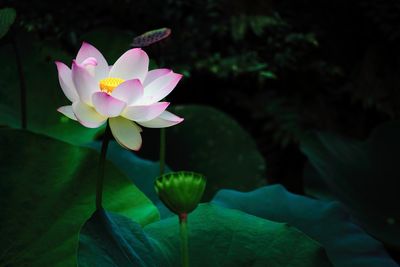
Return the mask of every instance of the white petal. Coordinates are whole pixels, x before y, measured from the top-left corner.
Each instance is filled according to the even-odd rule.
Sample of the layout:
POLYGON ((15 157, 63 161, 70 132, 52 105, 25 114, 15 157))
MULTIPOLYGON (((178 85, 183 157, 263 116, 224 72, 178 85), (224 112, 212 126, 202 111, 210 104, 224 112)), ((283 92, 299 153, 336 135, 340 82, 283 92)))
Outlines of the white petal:
POLYGON ((154 119, 149 121, 143 122, 139 122, 137 123, 145 127, 152 128, 163 128, 172 126, 178 124, 184 120, 184 119, 179 117, 172 113, 167 111, 164 111, 161 115, 154 119))
POLYGON ((72 79, 76 88, 78 94, 80 98, 80 100, 93 107, 92 102, 92 94, 96 92, 101 91, 97 82, 84 67, 78 64, 74 61, 72 65, 72 79))
POLYGON ((142 142, 142 140, 140 132, 142 131, 140 127, 133 122, 124 118, 120 117, 116 117, 114 118, 110 118, 109 121, 110 127, 113 135, 119 144, 127 149, 136 150, 136 151, 140 149, 142 142))
POLYGON ((172 73, 167 74, 156 79, 149 84, 144 88, 144 95, 140 102, 144 104, 149 104, 157 102, 161 100, 167 96, 175 87, 179 81, 182 77, 182 75, 180 74, 175 73, 171 72, 172 73))
POLYGON ((126 103, 113 97, 110 95, 104 92, 97 92, 92 95, 92 100, 94 107, 95 108, 97 112, 106 117, 115 117, 119 116, 126 106, 126 103))
POLYGON ((165 69, 155 69, 148 72, 145 79, 143 83, 144 88, 145 87, 149 84, 156 79, 161 77, 172 72, 172 70, 163 68, 165 69))
POLYGON ((108 64, 106 60, 99 50, 98 50, 93 46, 85 42, 83 42, 81 47, 77 55, 76 60, 78 64, 80 64, 84 63, 86 59, 91 58, 91 57, 95 59, 97 64, 94 68, 94 74, 97 82, 98 81, 108 76, 109 70, 108 64))
POLYGON ((139 79, 142 83, 146 76, 148 71, 149 59, 146 53, 142 50, 138 48, 133 49, 129 50, 122 55, 115 63, 112 67, 110 71, 109 76, 110 77, 120 78, 126 80, 135 79, 139 79))
POLYGON ((153 104, 149 105, 137 106, 129 106, 123 111, 122 116, 131 120, 139 122, 148 121, 153 119, 157 117, 163 112, 165 111, 169 104, 169 102, 160 102, 153 104))
POLYGON ((66 116, 71 119, 76 121, 77 119, 73 111, 72 106, 73 105, 69 105, 67 106, 63 106, 57 109, 57 111, 58 111, 66 116))
POLYGON ((117 87, 113 90, 111 95, 116 98, 123 101, 129 105, 133 103, 142 97, 144 93, 144 90, 142 85, 139 79, 134 79, 132 80, 128 80, 124 82, 117 87))
POLYGON ((103 116, 97 112, 96 111, 93 107, 91 107, 80 101, 81 102, 76 102, 72 104, 73 111, 78 121, 84 126, 90 128, 96 128, 100 126, 106 122, 107 118, 107 117, 103 116))
POLYGON ((79 100, 79 97, 76 91, 75 85, 74 84, 72 78, 71 70, 64 63, 56 61, 55 63, 57 67, 58 73, 59 82, 62 89, 66 97, 72 102, 79 100))

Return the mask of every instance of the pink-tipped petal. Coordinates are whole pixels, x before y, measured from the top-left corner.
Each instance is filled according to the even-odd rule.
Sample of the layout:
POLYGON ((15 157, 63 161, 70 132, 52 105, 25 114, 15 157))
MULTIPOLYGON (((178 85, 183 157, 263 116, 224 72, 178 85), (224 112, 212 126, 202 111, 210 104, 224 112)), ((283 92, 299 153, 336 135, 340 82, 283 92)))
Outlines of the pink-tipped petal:
POLYGON ((111 95, 116 98, 122 101, 123 101, 129 105, 133 103, 142 97, 144 93, 144 89, 140 81, 141 80, 135 79, 131 80, 128 80, 124 82, 114 89, 111 95))
POLYGON ((182 77, 182 75, 180 74, 174 73, 172 72, 168 74, 160 77, 156 79, 144 88, 144 96, 141 100, 145 104, 149 104, 157 102, 161 100, 167 96, 175 87, 182 77))
POLYGON ((98 113, 99 113, 104 116, 109 117, 115 117, 119 116, 126 106, 126 103, 122 101, 117 99, 110 95, 104 92, 97 92, 92 95, 92 100, 94 107, 98 113))
POLYGON ((72 106, 73 105, 68 105, 70 106, 63 106, 57 109, 57 111, 61 113, 71 119, 77 121, 77 119, 73 111, 72 106))
POLYGON ((78 64, 74 61, 72 65, 72 79, 74 83, 76 89, 81 101, 82 101, 91 106, 92 106, 92 94, 96 92, 100 91, 99 85, 96 81, 84 67, 78 64))
POLYGON ((80 64, 86 66, 92 66, 94 67, 98 65, 96 58, 92 57, 90 57, 86 58, 83 62, 77 64, 80 64))
POLYGON ((131 121, 121 117, 117 117, 113 118, 110 118, 109 122, 112 133, 115 138, 119 144, 125 148, 136 151, 140 149, 142 142, 141 134, 140 133, 142 130, 138 125, 131 121))
POLYGON ((124 111, 122 115, 124 117, 131 120, 139 122, 143 122, 151 120, 157 117, 162 113, 165 111, 169 104, 168 102, 159 102, 150 105, 136 106, 128 106, 124 111))
POLYGON ((96 128, 100 126, 106 122, 107 118, 107 117, 103 116, 97 112, 96 111, 95 109, 82 102, 76 102, 72 104, 73 111, 78 121, 84 126, 90 128, 96 128))
POLYGON ((149 84, 156 79, 161 77, 162 76, 166 75, 172 72, 172 70, 168 69, 155 69, 150 71, 149 71, 146 76, 145 81, 144 79, 143 86, 145 87, 149 84))
POLYGON ((76 102, 79 98, 78 94, 77 94, 75 86, 72 80, 72 76, 71 71, 68 66, 61 62, 56 61, 55 63, 57 67, 58 73, 59 82, 62 89, 62 90, 67 98, 72 102, 76 102))
POLYGON ((149 61, 148 55, 142 50, 137 48, 126 51, 118 60, 117 60, 110 70, 109 77, 115 77, 120 78, 126 80, 135 79, 139 79, 142 83, 146 76, 148 71, 149 61))
MULTIPOLYGON (((94 70, 94 74, 97 82, 98 81, 108 76, 109 70, 108 64, 106 60, 99 50, 98 50, 93 46, 89 43, 83 42, 81 47, 77 55, 76 60, 78 64, 88 63, 88 58, 94 58, 96 63, 94 70)), ((91 62, 95 62, 92 59, 91 62)))
POLYGON ((178 124, 184 120, 184 119, 177 116, 168 111, 164 111, 161 115, 154 119, 149 121, 143 122, 137 122, 141 125, 145 127, 152 128, 163 128, 172 126, 178 124))

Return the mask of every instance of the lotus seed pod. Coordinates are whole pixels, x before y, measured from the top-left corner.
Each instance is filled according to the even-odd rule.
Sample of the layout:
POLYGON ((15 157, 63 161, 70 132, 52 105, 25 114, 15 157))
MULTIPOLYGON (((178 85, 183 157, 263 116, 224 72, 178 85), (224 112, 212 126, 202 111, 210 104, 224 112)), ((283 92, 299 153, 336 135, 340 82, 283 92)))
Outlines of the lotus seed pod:
POLYGON ((183 171, 179 172, 174 172, 166 174, 157 178, 155 182, 155 189, 159 197, 164 204, 173 212, 178 215, 187 214, 191 212, 196 208, 200 201, 202 197, 206 184, 206 178, 199 174, 191 172, 186 172, 183 171))

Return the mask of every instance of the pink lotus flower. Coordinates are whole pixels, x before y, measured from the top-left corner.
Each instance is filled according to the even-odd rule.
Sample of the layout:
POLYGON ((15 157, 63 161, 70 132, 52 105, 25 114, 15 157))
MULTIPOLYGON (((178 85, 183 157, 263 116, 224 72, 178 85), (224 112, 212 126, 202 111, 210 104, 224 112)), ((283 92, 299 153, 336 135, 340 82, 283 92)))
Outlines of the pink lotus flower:
POLYGON ((183 119, 167 111, 168 102, 159 102, 173 90, 183 76, 168 69, 157 69, 148 71, 149 59, 147 54, 139 48, 128 50, 110 67, 103 55, 94 47, 87 43, 83 43, 73 63, 71 69, 61 62, 56 62, 60 85, 66 97, 71 101, 72 105, 59 107, 58 111, 70 118, 79 122, 85 127, 96 128, 104 124, 109 118, 109 123, 112 133, 117 141, 124 147, 134 150, 139 150, 142 142, 140 133, 142 129, 136 124, 151 128, 162 128, 175 125, 183 121, 183 119))

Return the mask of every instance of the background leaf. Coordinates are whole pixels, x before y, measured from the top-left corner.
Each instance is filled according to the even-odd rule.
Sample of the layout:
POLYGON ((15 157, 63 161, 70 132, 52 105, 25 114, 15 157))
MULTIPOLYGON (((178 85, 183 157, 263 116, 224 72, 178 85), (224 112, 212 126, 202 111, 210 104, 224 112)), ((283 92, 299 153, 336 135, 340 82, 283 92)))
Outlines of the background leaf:
POLYGON ((400 147, 399 137, 400 133, 400 122, 389 122, 376 129, 369 139, 364 142, 341 137, 330 133, 318 133, 302 140, 301 149, 308 158, 311 164, 317 172, 316 176, 320 185, 327 185, 319 190, 315 187, 313 191, 321 191, 326 195, 332 195, 343 202, 349 209, 351 213, 362 226, 375 237, 390 245, 400 249, 400 228, 398 223, 400 219, 400 214, 398 206, 398 184, 400 159, 399 155, 400 147))
POLYGON ((381 244, 367 234, 358 226, 351 221, 349 216, 343 207, 337 202, 323 202, 287 192, 281 185, 274 185, 261 188, 254 191, 245 193, 231 190, 222 190, 217 193, 212 203, 229 208, 237 209, 259 217, 278 222, 283 222, 293 226, 300 230, 318 242, 324 247, 329 258, 333 265, 337 267, 399 267, 388 255, 381 244))
MULTIPOLYGON (((1 128, 0 133, 0 190, 0 204, 2 211, 0 218, 0 236, 4 237, 0 240, 0 266, 72 266, 76 265, 76 251, 78 243, 78 234, 81 226, 90 216, 95 208, 94 200, 98 161, 99 155, 90 149, 76 147, 50 138, 24 131, 1 128)), ((154 205, 123 175, 111 164, 107 162, 106 167, 104 190, 104 204, 107 209, 123 214, 141 224, 147 224, 158 219, 159 215, 154 205)))
POLYGON ((15 9, 11 8, 2 8, 4 9, 0 9, 0 39, 5 36, 11 26, 14 22, 16 17, 16 13, 15 9))

